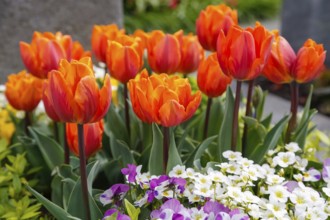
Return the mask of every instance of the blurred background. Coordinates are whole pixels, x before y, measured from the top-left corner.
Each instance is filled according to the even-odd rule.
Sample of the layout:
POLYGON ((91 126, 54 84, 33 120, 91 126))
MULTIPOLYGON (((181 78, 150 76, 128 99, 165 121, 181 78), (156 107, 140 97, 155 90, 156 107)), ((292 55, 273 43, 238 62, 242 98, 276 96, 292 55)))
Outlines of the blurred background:
MULTIPOLYGON (((185 33, 195 32, 195 21, 202 9, 211 4, 225 3, 238 10, 239 21, 242 26, 254 25, 255 21, 259 21, 269 29, 279 29, 284 37, 289 41, 293 48, 297 51, 308 38, 312 38, 319 43, 323 43, 326 50, 330 50, 330 13, 330 0, 324 0, 82 0, 78 1, 72 0, 50 0, 46 1, 34 0, 0 0, 0 84, 4 84, 9 73, 16 73, 24 68, 19 53, 19 41, 30 42, 34 31, 44 32, 48 31, 53 32, 60 31, 65 34, 70 34, 74 40, 80 41, 86 49, 91 49, 90 40, 93 24, 107 24, 114 23, 126 29, 127 33, 132 33, 137 29, 148 31, 159 29, 172 34, 182 28, 185 33)), ((316 88, 314 93, 313 106, 323 113, 330 116, 330 70, 326 71, 315 83, 316 88)), ((262 78, 258 82, 261 86, 285 98, 289 98, 289 88, 285 85, 274 85, 262 78)), ((304 104, 309 85, 301 89, 302 93, 300 104, 304 104)), ((330 55, 326 61, 326 66, 330 66, 330 55)))

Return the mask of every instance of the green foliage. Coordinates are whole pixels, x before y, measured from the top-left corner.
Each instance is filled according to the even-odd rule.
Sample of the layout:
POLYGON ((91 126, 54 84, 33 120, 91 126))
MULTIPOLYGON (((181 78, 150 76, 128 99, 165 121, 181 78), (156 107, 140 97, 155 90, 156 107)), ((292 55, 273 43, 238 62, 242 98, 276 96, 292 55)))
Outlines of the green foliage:
POLYGON ((25 153, 20 154, 16 154, 13 149, 8 147, 5 140, 1 139, 0 142, 0 219, 39 219, 41 212, 40 213, 41 204, 36 202, 36 200, 32 198, 29 192, 24 188, 24 184, 30 183, 28 184, 34 185, 38 182, 32 176, 39 170, 37 169, 30 168, 25 153))

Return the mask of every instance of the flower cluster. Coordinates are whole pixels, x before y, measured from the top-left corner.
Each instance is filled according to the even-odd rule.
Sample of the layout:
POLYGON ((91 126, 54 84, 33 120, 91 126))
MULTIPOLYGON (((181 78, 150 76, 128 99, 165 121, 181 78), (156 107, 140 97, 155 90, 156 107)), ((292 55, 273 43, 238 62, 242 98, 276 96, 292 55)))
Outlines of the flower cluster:
MULTIPOLYGON (((134 205, 138 207, 147 207, 152 208, 151 219, 272 219, 327 219, 330 215, 330 205, 327 199, 330 195, 330 158, 325 161, 322 173, 318 170, 313 168, 308 168, 308 161, 303 158, 304 154, 296 143, 290 143, 269 152, 266 157, 266 162, 261 165, 241 156, 240 152, 227 151, 222 154, 227 161, 198 171, 178 165, 171 170, 168 175, 155 176, 141 172, 142 166, 130 165, 122 170, 131 189, 130 198, 134 201, 134 205)), ((107 191, 100 196, 104 205, 111 204, 113 198, 107 198, 107 191)))

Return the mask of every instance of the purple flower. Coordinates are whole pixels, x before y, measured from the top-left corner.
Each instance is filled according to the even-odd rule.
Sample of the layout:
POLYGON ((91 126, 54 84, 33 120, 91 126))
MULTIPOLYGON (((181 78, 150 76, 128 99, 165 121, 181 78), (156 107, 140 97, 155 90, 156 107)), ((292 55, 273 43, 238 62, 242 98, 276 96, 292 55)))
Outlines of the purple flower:
POLYGON ((111 185, 110 189, 106 190, 103 194, 101 194, 100 198, 100 202, 104 205, 108 204, 113 202, 113 200, 122 200, 123 198, 126 194, 129 189, 129 186, 125 184, 116 184, 112 186, 111 185))
POLYGON ((114 209, 110 209, 106 211, 104 215, 103 220, 107 218, 106 217, 113 215, 115 213, 117 213, 117 218, 115 219, 120 220, 130 220, 132 219, 128 216, 119 212, 118 210, 114 209))
POLYGON ((292 193, 294 189, 298 187, 298 182, 296 181, 289 181, 283 186, 286 186, 288 191, 291 193, 292 193))
POLYGON ((166 181, 170 179, 169 178, 167 175, 162 175, 157 178, 152 179, 150 182, 150 189, 154 190, 156 187, 162 185, 160 184, 166 181))
POLYGON ((128 176, 127 178, 128 182, 132 183, 135 182, 135 178, 137 174, 136 167, 137 169, 137 166, 133 164, 128 164, 128 167, 126 168, 121 169, 122 174, 128 176))
POLYGON ((209 214, 213 212, 215 214, 222 212, 229 213, 231 210, 222 204, 219 203, 215 201, 210 201, 206 202, 203 208, 203 210, 204 212, 209 214))
POLYGON ((150 217, 153 219, 167 219, 184 220, 189 214, 188 210, 176 199, 169 199, 161 206, 159 210, 156 210, 152 211, 150 217))
POLYGON ((323 179, 325 182, 329 182, 330 180, 330 158, 328 158, 324 160, 322 174, 323 179))

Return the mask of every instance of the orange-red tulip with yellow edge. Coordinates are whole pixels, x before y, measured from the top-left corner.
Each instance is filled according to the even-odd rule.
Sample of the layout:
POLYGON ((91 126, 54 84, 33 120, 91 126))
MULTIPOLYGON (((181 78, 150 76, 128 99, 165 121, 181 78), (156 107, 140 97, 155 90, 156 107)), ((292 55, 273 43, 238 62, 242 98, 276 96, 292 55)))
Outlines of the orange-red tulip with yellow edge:
POLYGON ((118 80, 122 83, 127 83, 130 79, 134 78, 141 69, 143 65, 143 51, 144 49, 140 38, 131 37, 126 35, 120 35, 117 39, 112 41, 108 41, 108 45, 106 57, 106 63, 109 70, 111 74, 111 76, 118 80))
POLYGON ((91 42, 92 46, 92 51, 98 60, 104 63, 106 62, 106 53, 108 45, 108 40, 114 40, 119 36, 125 33, 125 29, 119 29, 117 25, 116 24, 112 24, 110 25, 94 25, 92 32, 91 42))
POLYGON ((78 60, 79 60, 84 57, 91 57, 91 52, 89 51, 85 51, 81 44, 79 43, 81 42, 76 41, 72 43, 74 44, 73 45, 71 55, 71 59, 78 60))
POLYGON ((324 63, 326 56, 326 50, 325 52, 322 44, 318 44, 314 41, 312 39, 308 39, 304 44, 299 50, 297 54, 297 58, 293 67, 292 74, 292 75, 296 82, 301 83, 305 83, 310 81, 314 79, 319 76, 319 75, 324 69, 324 63))
POLYGON ((177 32, 176 31, 175 35, 179 41, 181 50, 181 62, 178 71, 184 74, 188 74, 193 72, 197 70, 199 65, 201 61, 204 57, 204 51, 197 39, 197 37, 191 34, 187 35, 183 35, 183 31, 181 30, 177 32))
POLYGON ((264 67, 267 61, 268 57, 270 53, 273 36, 271 33, 267 31, 264 27, 259 24, 253 29, 249 28, 245 30, 238 26, 231 27, 226 36, 222 30, 220 33, 218 38, 217 49, 217 54, 219 63, 221 68, 225 74, 231 76, 236 79, 242 81, 255 79, 260 74, 264 67))
POLYGON ((147 44, 148 57, 148 61, 151 68, 154 72, 159 73, 166 73, 170 74, 175 73, 178 69, 181 62, 181 54, 180 45, 178 39, 173 35, 169 34, 165 34, 161 31, 156 30, 150 33, 147 44))
POLYGON ((166 74, 154 74, 149 77, 147 71, 143 70, 140 75, 128 82, 128 88, 130 92, 130 97, 135 114, 143 121, 147 123, 156 123, 166 127, 176 126, 190 118, 196 112, 201 100, 201 94, 200 90, 193 94, 188 79, 184 79, 177 76, 170 76, 166 74))
POLYGON ((83 48, 79 45, 81 52, 78 54, 76 53, 77 43, 73 43, 71 36, 67 35, 63 35, 62 33, 58 32, 55 34, 48 32, 42 33, 38 32, 34 32, 32 40, 30 44, 24 42, 20 42, 20 51, 22 60, 28 72, 39 78, 47 78, 48 73, 53 69, 57 69, 59 61, 63 59, 71 60, 73 54, 75 59, 79 59, 89 54, 84 53, 83 48))
MULTIPOLYGON (((103 120, 94 123, 84 124, 84 132, 85 154, 87 158, 88 158, 93 155, 99 150, 102 148, 102 137, 104 130, 103 120)), ((78 136, 77 124, 73 123, 66 123, 66 135, 67 141, 70 151, 74 154, 79 157, 78 136)))
POLYGON ((148 33, 147 33, 140 29, 136 29, 138 30, 135 30, 132 36, 137 37, 139 37, 140 38, 142 42, 143 48, 146 48, 147 47, 148 35, 149 37, 148 33))
POLYGON ((293 79, 291 72, 294 64, 296 60, 296 55, 294 51, 286 39, 279 35, 277 31, 274 34, 275 38, 272 44, 272 48, 269 57, 268 61, 263 71, 263 75, 269 80, 275 83, 279 84, 286 83, 290 83, 293 79))
POLYGON ((231 77, 224 74, 221 69, 218 62, 216 53, 211 53, 213 54, 209 55, 206 59, 202 61, 198 69, 197 78, 197 83, 200 90, 210 98, 217 97, 221 95, 226 91, 227 87, 231 83, 232 79, 231 77))
POLYGON ((206 9, 201 11, 196 21, 196 32, 200 43, 205 50, 216 51, 217 39, 219 34, 222 29, 225 35, 231 26, 238 24, 238 20, 237 11, 232 9, 224 4, 218 5, 210 5, 206 7, 206 9))
POLYGON ((101 120, 106 113, 110 105, 111 99, 111 87, 109 74, 105 76, 104 85, 100 90, 97 85, 92 66, 91 58, 87 57, 79 60, 73 60, 70 62, 64 59, 60 61, 58 70, 53 70, 49 75, 48 80, 44 82, 43 89, 43 100, 46 112, 50 118, 56 121, 80 123, 78 124, 87 123, 92 123, 101 120))
POLYGON ((11 106, 18 110, 22 110, 28 112, 34 110, 39 103, 42 97, 42 84, 43 80, 39 79, 28 73, 24 70, 16 74, 12 74, 8 76, 8 80, 5 85, 6 86, 5 95, 7 99, 11 106))

